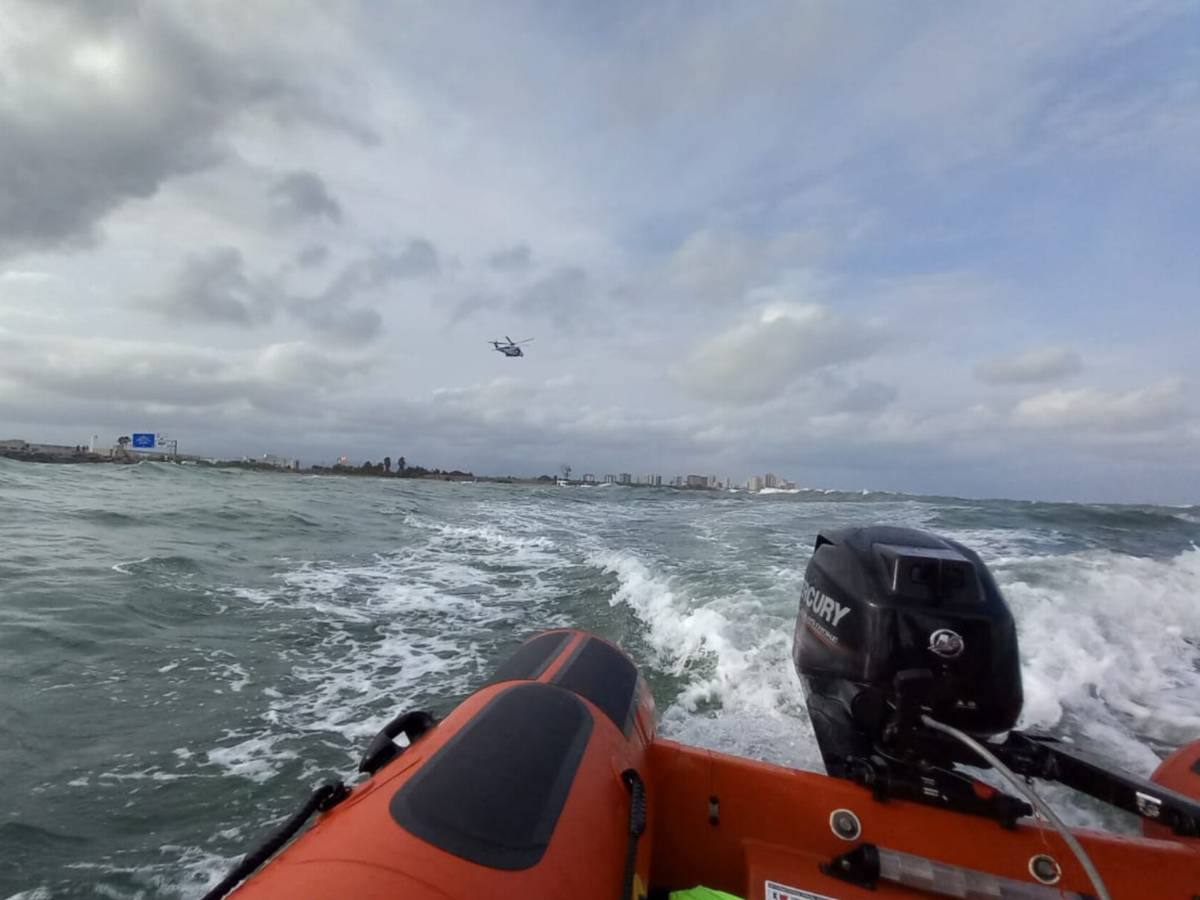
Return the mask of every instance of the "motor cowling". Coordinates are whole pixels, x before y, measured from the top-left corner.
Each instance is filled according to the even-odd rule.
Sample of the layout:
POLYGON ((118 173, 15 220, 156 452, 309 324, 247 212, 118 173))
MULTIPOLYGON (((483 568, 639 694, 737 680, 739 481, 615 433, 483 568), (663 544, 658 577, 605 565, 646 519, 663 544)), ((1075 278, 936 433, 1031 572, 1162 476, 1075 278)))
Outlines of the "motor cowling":
POLYGON ((925 713, 977 736, 990 736, 1012 729, 1020 714, 1023 698, 1014 620, 990 572, 976 553, 957 542, 915 529, 874 526, 820 532, 808 565, 795 628, 793 658, 805 690, 807 706, 825 765, 831 775, 847 775, 847 761, 862 759, 903 732, 903 718, 925 713))

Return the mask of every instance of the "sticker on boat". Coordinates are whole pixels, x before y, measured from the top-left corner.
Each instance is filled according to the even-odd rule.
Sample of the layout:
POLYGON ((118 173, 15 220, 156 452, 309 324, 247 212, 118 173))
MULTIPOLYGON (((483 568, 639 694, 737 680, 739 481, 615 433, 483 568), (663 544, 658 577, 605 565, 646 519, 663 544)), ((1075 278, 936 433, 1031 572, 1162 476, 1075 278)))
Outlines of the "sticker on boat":
POLYGON ((765 900, 837 900, 835 898, 801 889, 782 885, 769 880, 765 884, 765 900))

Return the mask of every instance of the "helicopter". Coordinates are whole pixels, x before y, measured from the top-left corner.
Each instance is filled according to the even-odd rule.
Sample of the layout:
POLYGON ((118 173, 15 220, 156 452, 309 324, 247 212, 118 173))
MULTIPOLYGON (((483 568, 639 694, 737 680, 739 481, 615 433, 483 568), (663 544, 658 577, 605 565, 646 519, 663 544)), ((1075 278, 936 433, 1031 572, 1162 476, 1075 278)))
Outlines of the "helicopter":
POLYGON ((507 357, 522 357, 524 354, 520 347, 521 344, 528 343, 534 339, 528 339, 518 342, 514 342, 510 337, 506 336, 505 342, 497 341, 491 341, 494 349, 507 357))

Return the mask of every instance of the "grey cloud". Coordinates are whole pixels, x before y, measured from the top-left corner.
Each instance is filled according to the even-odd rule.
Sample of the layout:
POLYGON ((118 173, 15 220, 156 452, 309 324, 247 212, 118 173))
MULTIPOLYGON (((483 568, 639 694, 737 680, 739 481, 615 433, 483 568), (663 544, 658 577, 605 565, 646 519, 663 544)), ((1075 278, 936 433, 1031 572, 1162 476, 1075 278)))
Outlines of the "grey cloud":
POLYGON ((0 109, 0 254, 94 242, 97 222, 128 199, 151 197, 167 179, 210 167, 224 156, 221 131, 242 109, 254 108, 307 123, 318 120, 322 103, 298 81, 299 66, 291 69, 247 43, 240 47, 204 37, 205 23, 183 22, 191 14, 182 8, 147 4, 112 4, 99 11, 94 4, 60 4, 49 10, 42 3, 17 3, 6 8, 6 45, 0 57, 0 79, 6 99, 0 109))
POLYGON ((336 301, 356 294, 381 288, 397 280, 435 275, 441 270, 438 251, 429 241, 422 239, 413 239, 399 252, 380 252, 348 263, 322 293, 321 298, 328 301, 336 301))
POLYGON ((247 274, 242 255, 235 247, 221 247, 190 258, 184 263, 173 284, 166 289, 161 297, 146 303, 168 317, 204 322, 225 322, 243 325, 257 325, 270 321, 275 312, 276 301, 269 287, 247 274))
MULTIPOLYGON (((268 324, 280 310, 311 328, 320 340, 350 346, 376 339, 384 324, 380 313, 368 307, 350 307, 351 303, 363 293, 383 286, 407 272, 422 270, 427 265, 426 242, 413 241, 405 251, 392 255, 383 254, 348 262, 325 289, 309 297, 286 291, 279 280, 256 275, 250 272, 239 249, 224 246, 188 258, 159 297, 140 303, 169 318, 253 327, 268 324)), ((324 248, 313 255, 321 257, 324 248)))
POLYGON ((836 398, 834 405, 838 411, 857 413, 875 413, 887 408, 895 402, 899 395, 898 390, 892 385, 874 381, 859 381, 849 387, 836 398))
POLYGON ((488 265, 493 269, 504 271, 521 271, 530 267, 532 263, 531 248, 525 244, 520 244, 494 254, 488 258, 488 265))
POLYGON ((514 305, 519 312, 544 315, 561 327, 566 328, 576 325, 590 298, 590 286, 587 273, 579 267, 569 266, 560 268, 536 281, 521 294, 514 305))
POLYGON ((1084 366, 1077 352, 1065 347, 1035 347, 1013 355, 994 357, 980 362, 975 368, 975 375, 978 380, 991 384, 1033 383, 1054 381, 1079 373, 1084 366))
POLYGON ((310 245, 301 249, 295 256, 295 260, 297 264, 304 268, 313 268, 318 267, 328 260, 330 253, 328 247, 318 244, 316 245, 310 245))
POLYGON ((767 307, 755 318, 736 326, 696 347, 692 354, 672 369, 671 376, 682 387, 698 397, 720 403, 761 405, 809 375, 852 363, 870 356, 882 346, 883 336, 877 324, 847 319, 822 306, 785 304, 767 307))
POLYGON ((13 403, 34 392, 90 403, 97 410, 108 408, 152 410, 237 411, 250 407, 267 412, 287 413, 310 407, 305 397, 327 393, 370 367, 369 360, 331 356, 303 343, 272 344, 250 352, 228 353, 137 341, 78 338, 9 339, 4 342, 5 353, 0 356, 0 402, 13 403), (13 386, 5 391, 5 380, 13 386))
POLYGON ((325 218, 335 222, 341 222, 343 217, 342 208, 336 199, 330 194, 324 181, 312 171, 300 170, 283 176, 271 186, 269 193, 275 204, 277 216, 296 221, 311 218, 325 218))
POLYGON ((334 343, 349 345, 363 344, 375 339, 383 329, 383 318, 377 311, 368 307, 348 307, 350 303, 365 294, 380 290, 397 281, 436 274, 441 269, 436 248, 427 240, 413 239, 397 252, 380 252, 347 262, 326 287, 314 296, 292 296, 286 303, 288 313, 306 324, 324 339, 334 343))
POLYGON ((504 301, 496 295, 482 292, 475 292, 462 297, 451 305, 448 317, 448 326, 456 325, 479 312, 492 308, 499 308, 504 305, 504 301))
POLYGON ((325 339, 335 343, 353 345, 366 343, 376 338, 382 330, 383 323, 382 318, 376 310, 368 308, 346 308, 334 303, 318 300, 294 300, 289 303, 288 310, 295 317, 306 323, 325 339))

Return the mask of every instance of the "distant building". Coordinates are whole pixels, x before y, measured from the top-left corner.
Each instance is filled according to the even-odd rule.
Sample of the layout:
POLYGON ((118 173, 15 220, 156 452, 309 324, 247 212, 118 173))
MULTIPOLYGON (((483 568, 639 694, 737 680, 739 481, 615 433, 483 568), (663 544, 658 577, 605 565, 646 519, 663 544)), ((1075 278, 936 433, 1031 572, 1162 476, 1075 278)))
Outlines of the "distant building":
POLYGON ((708 476, 690 474, 686 476, 685 486, 691 488, 707 488, 709 485, 708 476))
POLYGON ((796 483, 789 480, 785 480, 780 483, 780 488, 787 490, 795 490, 797 486, 796 487, 796 483))
POLYGON ((619 483, 624 485, 628 485, 632 484, 632 477, 631 473, 621 473, 619 477, 619 483))
POLYGON ((585 473, 582 478, 583 483, 588 484, 596 484, 596 476, 591 473, 585 473))
POLYGON ((264 454, 261 458, 253 461, 256 463, 281 469, 299 470, 300 467, 299 460, 281 457, 273 454, 264 454))
POLYGON ((662 486, 663 482, 663 476, 657 474, 653 476, 653 482, 654 486, 662 486))
POLYGON ((765 476, 764 481, 764 486, 767 488, 778 488, 778 477, 773 473, 768 472, 765 476))
POLYGON ((6 439, 0 441, 0 452, 31 454, 46 457, 68 458, 83 455, 88 452, 87 447, 83 445, 63 445, 32 443, 22 439, 6 439))
POLYGON ((721 484, 719 478, 715 475, 710 474, 708 477, 707 486, 711 488, 720 488, 721 484))
POLYGON ((757 492, 762 490, 764 486, 762 477, 756 475, 750 477, 747 482, 747 490, 753 492, 757 492))
POLYGON ((606 474, 604 477, 604 483, 608 484, 612 484, 616 483, 617 479, 615 475, 611 474, 606 474))

